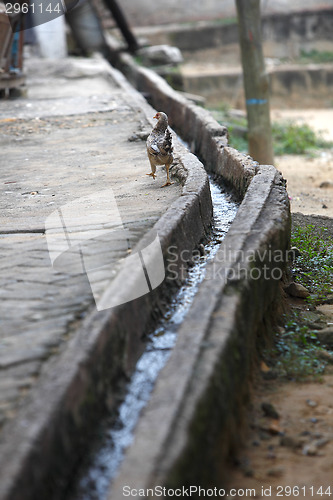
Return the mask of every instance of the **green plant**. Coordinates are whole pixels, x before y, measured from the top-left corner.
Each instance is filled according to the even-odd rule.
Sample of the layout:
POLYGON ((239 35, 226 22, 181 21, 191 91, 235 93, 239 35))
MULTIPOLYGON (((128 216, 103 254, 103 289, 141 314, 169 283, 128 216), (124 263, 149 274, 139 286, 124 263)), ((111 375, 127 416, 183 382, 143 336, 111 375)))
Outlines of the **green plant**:
POLYGON ((297 247, 301 254, 295 259, 293 271, 297 281, 309 289, 314 296, 315 300, 319 301, 328 294, 333 292, 333 238, 327 235, 327 229, 323 227, 315 228, 314 224, 303 227, 297 227, 293 230, 291 240, 292 245, 297 247))
POLYGON ((238 22, 236 17, 231 17, 229 18, 220 18, 215 20, 215 24, 228 25, 237 24, 237 22, 238 22))
POLYGON ((333 62, 333 52, 325 51, 318 51, 314 49, 314 50, 309 51, 301 50, 300 57, 300 62, 303 62, 308 64, 309 62, 320 63, 328 63, 333 62))
POLYGON ((325 361, 318 359, 318 349, 314 346, 304 348, 293 342, 285 342, 279 339, 279 349, 283 349, 285 351, 280 356, 276 364, 276 367, 280 374, 284 377, 298 381, 303 381, 310 378, 313 379, 320 380, 327 364, 325 361))
POLYGON ((247 121, 245 117, 241 116, 236 116, 231 113, 229 104, 223 101, 221 101, 215 108, 210 110, 215 119, 221 124, 225 125, 228 129, 229 137, 229 145, 234 148, 241 152, 247 152, 248 148, 247 135, 247 121))
POLYGON ((284 122, 275 122, 272 126, 272 131, 274 147, 274 152, 276 155, 289 154, 305 154, 317 149, 332 147, 332 142, 325 141, 320 134, 316 133, 309 125, 305 124, 300 125, 290 121, 286 121, 284 122))
MULTIPOLYGON (((320 347, 316 333, 304 322, 304 318, 299 310, 293 310, 284 320, 283 331, 276 335, 274 349, 267 353, 272 359, 279 374, 287 378, 300 381, 310 378, 319 379, 325 369, 327 362, 320 359, 319 355, 320 347)), ((294 279, 308 288, 312 294, 308 300, 314 302, 320 302, 329 293, 333 292, 333 239, 326 228, 309 225, 303 227, 298 226, 293 229, 290 243, 299 250, 300 255, 295 258, 293 268, 294 279)))
POLYGON ((285 318, 285 322, 283 332, 276 335, 275 344, 275 348, 269 352, 269 356, 274 359, 275 368, 281 376, 298 381, 303 381, 310 378, 318 380, 324 371, 327 364, 326 362, 318 358, 318 352, 320 349, 316 334, 309 329, 309 327, 303 324, 301 319, 295 310, 289 317, 285 318))
MULTIPOLYGON (((298 124, 290 120, 272 123, 272 133, 274 150, 274 154, 278 156, 285 154, 306 154, 314 157, 319 149, 333 148, 333 142, 323 139, 322 134, 315 132, 308 124, 298 124)), ((230 111, 229 104, 222 102, 217 108, 211 111, 216 120, 227 127, 229 131, 229 142, 231 146, 242 152, 248 152, 247 135, 247 121, 245 117, 234 116, 230 111)))
POLYGON ((135 55, 134 57, 133 55, 135 63, 140 66, 143 65, 142 60, 143 62, 142 56, 138 55, 135 55))
POLYGON ((229 128, 228 126, 229 136, 229 145, 239 151, 242 152, 246 153, 248 150, 248 142, 246 137, 238 135, 234 135, 233 133, 234 127, 230 126, 229 128))

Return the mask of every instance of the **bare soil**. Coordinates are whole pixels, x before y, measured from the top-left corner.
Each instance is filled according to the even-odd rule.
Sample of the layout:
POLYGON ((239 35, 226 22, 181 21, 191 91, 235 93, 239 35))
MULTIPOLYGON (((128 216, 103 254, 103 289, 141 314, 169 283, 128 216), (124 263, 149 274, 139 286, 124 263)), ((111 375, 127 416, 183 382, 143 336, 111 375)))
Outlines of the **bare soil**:
MULTIPOLYGON (((290 198, 292 212, 300 212, 304 214, 311 214, 324 215, 329 217, 333 217, 333 150, 321 151, 315 158, 297 155, 288 155, 276 157, 275 162, 276 168, 281 171, 284 176, 287 180, 287 188, 290 198)), ((333 109, 324 110, 272 110, 272 118, 274 121, 291 119, 300 123, 304 122, 308 124, 315 130, 322 133, 323 138, 333 141, 333 109)))
MULTIPOLYGON (((232 495, 228 498, 264 498, 268 496, 272 498, 329 498, 333 493, 333 366, 329 363, 320 381, 299 382, 289 381, 279 376, 275 378, 267 377, 267 366, 263 362, 254 378, 252 402, 248 412, 246 426, 246 438, 244 446, 233 460, 228 472, 229 482, 229 489, 233 488, 232 495), (267 416, 263 410, 262 403, 272 403, 279 416, 267 416), (238 491, 237 497, 234 490, 238 491)), ((315 158, 308 158, 301 156, 289 156, 277 157, 276 166, 287 180, 287 187, 291 202, 292 215, 294 223, 310 224, 327 227, 329 234, 333 237, 333 156, 332 151, 326 151, 315 158)), ((333 122, 333 110, 317 111, 312 110, 300 111, 273 112, 273 118, 290 118, 304 120, 318 130, 327 129, 326 137, 333 140, 333 131, 330 127, 333 122)), ((328 327, 333 324, 333 304, 323 304, 316 307, 316 312, 323 313, 322 317, 328 327)), ((301 299, 289 299, 289 305, 304 311, 308 310, 308 304, 301 299)))
POLYGON ((262 489, 272 489, 270 497, 275 498, 281 497, 320 498, 328 498, 329 495, 319 496, 318 491, 321 486, 325 492, 330 485, 333 496, 332 472, 333 464, 333 382, 332 367, 321 383, 309 383, 283 382, 279 380, 264 380, 259 376, 257 377, 252 411, 249 418, 246 444, 237 457, 237 465, 232 466, 229 473, 230 481, 229 488, 242 489, 255 489, 257 495, 252 498, 263 498, 262 489), (265 417, 261 407, 264 402, 272 402, 279 415, 279 419, 265 417), (294 488, 294 494, 288 495, 289 487, 294 488))

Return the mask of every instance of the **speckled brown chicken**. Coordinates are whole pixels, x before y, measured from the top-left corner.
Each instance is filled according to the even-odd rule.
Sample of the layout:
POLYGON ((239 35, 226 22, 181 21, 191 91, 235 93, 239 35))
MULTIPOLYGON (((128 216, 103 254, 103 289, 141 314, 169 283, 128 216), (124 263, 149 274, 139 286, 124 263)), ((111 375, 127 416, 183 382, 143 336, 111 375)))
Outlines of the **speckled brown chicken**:
POLYGON ((173 161, 173 154, 172 137, 169 129, 168 128, 168 116, 163 112, 157 112, 154 118, 158 120, 158 121, 147 139, 147 152, 151 167, 151 173, 147 174, 155 179, 156 167, 158 165, 166 165, 167 181, 161 188, 172 184, 169 175, 169 169, 173 161))

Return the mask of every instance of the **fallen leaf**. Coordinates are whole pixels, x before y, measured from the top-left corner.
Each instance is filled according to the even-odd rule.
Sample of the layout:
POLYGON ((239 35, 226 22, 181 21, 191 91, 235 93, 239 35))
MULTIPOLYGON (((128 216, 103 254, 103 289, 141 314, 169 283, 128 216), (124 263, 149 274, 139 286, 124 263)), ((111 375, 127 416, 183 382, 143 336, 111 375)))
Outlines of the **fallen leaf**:
POLYGON ((278 420, 272 420, 270 424, 269 425, 268 430, 270 433, 275 435, 281 433, 282 431, 278 420))
POLYGON ((261 372, 262 372, 266 373, 270 371, 270 369, 267 364, 263 361, 261 361, 260 364, 260 368, 261 372))

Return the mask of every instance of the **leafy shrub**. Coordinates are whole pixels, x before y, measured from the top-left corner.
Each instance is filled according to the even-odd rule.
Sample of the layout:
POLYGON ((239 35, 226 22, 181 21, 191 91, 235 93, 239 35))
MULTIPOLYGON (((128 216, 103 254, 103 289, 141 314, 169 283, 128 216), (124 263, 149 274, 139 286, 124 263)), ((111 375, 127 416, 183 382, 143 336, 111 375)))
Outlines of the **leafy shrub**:
POLYGON ((332 147, 332 143, 326 141, 307 124, 303 124, 299 125, 291 121, 286 121, 284 122, 275 122, 272 126, 272 130, 274 149, 274 154, 278 155, 289 154, 305 154, 310 152, 311 150, 323 148, 332 147))

